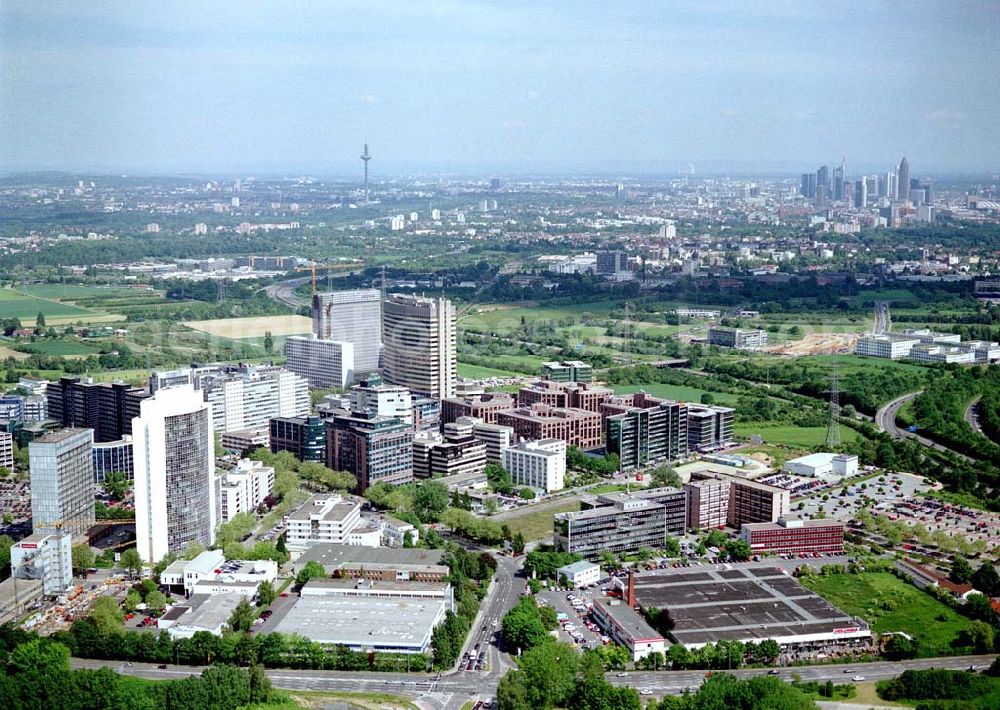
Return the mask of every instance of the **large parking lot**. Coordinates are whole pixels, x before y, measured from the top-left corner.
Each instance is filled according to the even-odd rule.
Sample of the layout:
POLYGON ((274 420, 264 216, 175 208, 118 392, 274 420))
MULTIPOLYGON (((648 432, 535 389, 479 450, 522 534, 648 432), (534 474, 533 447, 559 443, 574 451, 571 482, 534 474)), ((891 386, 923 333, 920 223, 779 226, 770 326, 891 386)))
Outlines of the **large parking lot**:
POLYGON ((841 519, 854 518, 862 506, 864 499, 871 499, 875 507, 889 502, 905 500, 932 488, 922 476, 905 473, 888 473, 844 486, 833 487, 822 494, 818 493, 802 501, 791 504, 791 512, 796 517, 815 518, 821 510, 826 518, 841 519))
POLYGON ((893 520, 900 520, 912 525, 917 524, 924 526, 931 531, 940 530, 952 536, 959 536, 971 542, 982 540, 992 548, 1000 544, 997 533, 1000 528, 1000 514, 953 504, 932 498, 920 497, 908 497, 900 499, 885 500, 874 506, 873 510, 886 515, 893 520))

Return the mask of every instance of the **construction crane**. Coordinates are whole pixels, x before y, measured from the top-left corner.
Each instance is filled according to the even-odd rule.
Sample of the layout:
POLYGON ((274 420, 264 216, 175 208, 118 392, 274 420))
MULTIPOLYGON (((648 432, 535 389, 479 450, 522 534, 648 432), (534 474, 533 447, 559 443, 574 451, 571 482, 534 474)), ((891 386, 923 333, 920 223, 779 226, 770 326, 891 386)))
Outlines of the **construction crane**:
POLYGON ((338 263, 318 264, 314 263, 309 265, 295 268, 296 271, 311 271, 312 294, 314 295, 318 292, 317 285, 317 270, 323 269, 329 272, 347 270, 359 268, 361 264, 357 262, 336 262, 338 263))

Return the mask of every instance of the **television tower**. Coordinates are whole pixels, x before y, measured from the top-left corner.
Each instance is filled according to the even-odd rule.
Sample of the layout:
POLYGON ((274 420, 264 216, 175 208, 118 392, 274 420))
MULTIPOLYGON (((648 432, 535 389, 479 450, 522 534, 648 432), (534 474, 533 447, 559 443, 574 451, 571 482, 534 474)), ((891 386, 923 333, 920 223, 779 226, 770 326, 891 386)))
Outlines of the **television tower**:
POLYGON ((364 185, 365 203, 369 203, 369 190, 368 167, 368 163, 371 159, 371 157, 366 139, 365 140, 362 154, 360 157, 364 164, 364 185))

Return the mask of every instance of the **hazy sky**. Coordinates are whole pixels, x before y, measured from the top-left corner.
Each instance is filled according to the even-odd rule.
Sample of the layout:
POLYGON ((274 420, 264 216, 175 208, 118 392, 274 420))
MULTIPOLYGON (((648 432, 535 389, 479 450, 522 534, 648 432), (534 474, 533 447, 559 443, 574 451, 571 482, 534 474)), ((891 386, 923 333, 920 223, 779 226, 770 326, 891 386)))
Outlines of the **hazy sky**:
POLYGON ((0 168, 128 171, 355 172, 364 133, 371 143, 373 174, 456 169, 624 172, 696 166, 805 169, 846 156, 849 168, 887 166, 907 154, 915 175, 934 169, 1000 170, 1000 2, 845 1, 659 2, 376 0, 313 2, 236 0, 187 2, 0 0, 0 168))

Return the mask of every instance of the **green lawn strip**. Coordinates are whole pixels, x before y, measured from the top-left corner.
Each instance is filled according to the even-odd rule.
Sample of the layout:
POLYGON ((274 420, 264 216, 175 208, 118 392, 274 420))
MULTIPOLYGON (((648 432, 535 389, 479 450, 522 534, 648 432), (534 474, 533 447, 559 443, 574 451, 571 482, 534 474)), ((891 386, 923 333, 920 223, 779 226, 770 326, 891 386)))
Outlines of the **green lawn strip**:
POLYGON ((904 632, 915 638, 919 643, 920 655, 927 657, 950 654, 952 642, 969 621, 947 606, 888 572, 869 572, 858 574, 813 575, 801 578, 803 584, 847 613, 863 618, 871 625, 873 633, 904 632))
POLYGON ((699 403, 702 395, 707 393, 712 395, 718 404, 728 404, 735 403, 738 396, 730 393, 701 389, 683 385, 652 383, 654 384, 615 386, 615 394, 628 394, 643 391, 653 396, 695 403, 699 403))
POLYGON ((501 369, 459 362, 457 368, 459 377, 476 379, 493 378, 504 378, 520 376, 524 376, 524 373, 518 373, 501 369))
POLYGON ((549 507, 543 510, 528 512, 522 515, 507 518, 501 521, 509 526, 512 533, 521 532, 527 542, 542 539, 551 535, 553 531, 553 515, 560 512, 577 511, 581 508, 578 500, 572 500, 557 506, 549 507))
MULTIPOLYGON (((734 431, 737 436, 745 438, 755 435, 760 435, 765 443, 800 447, 808 449, 825 443, 827 431, 826 427, 800 427, 792 425, 776 425, 750 422, 752 423, 738 423, 734 425, 734 431)), ((845 426, 841 426, 841 440, 846 443, 857 440, 862 437, 857 431, 845 426)))

